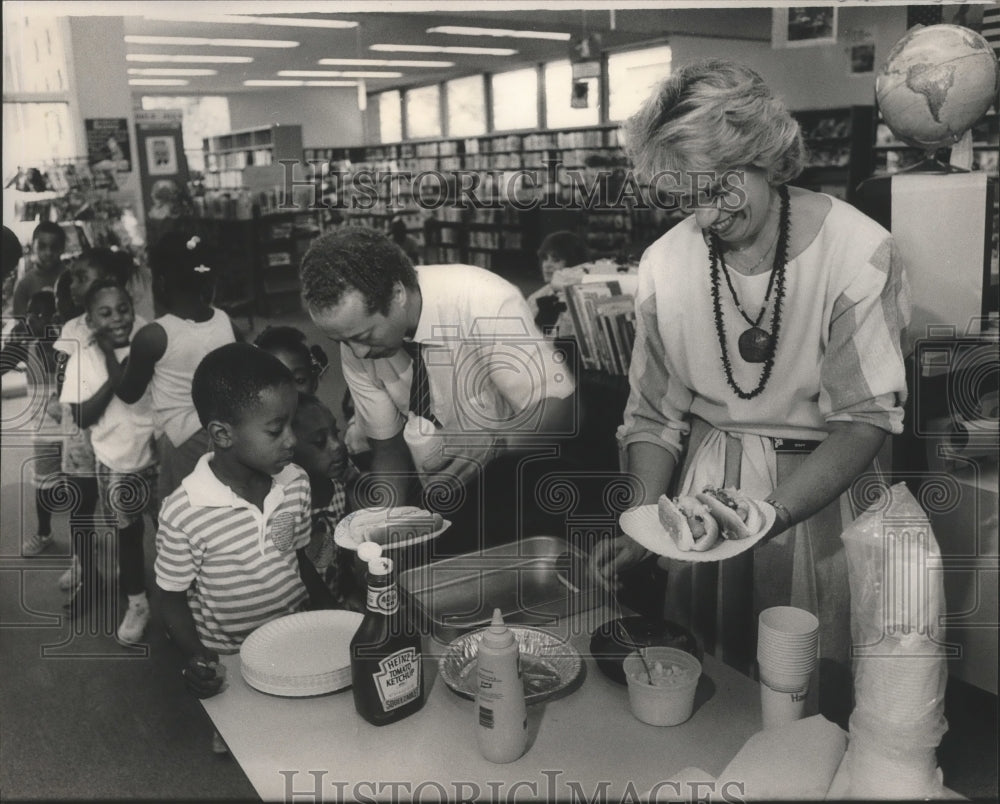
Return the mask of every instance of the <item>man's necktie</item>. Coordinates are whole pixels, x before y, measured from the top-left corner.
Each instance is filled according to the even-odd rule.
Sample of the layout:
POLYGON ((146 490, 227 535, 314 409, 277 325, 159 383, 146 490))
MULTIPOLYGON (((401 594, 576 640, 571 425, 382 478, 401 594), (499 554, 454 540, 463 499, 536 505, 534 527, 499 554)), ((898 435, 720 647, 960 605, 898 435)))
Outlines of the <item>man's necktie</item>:
POLYGON ((411 358, 413 366, 413 376, 410 388, 409 407, 410 411, 434 423, 435 427, 440 428, 441 424, 432 412, 430 388, 426 364, 423 357, 423 347, 421 343, 414 341, 403 341, 403 348, 411 358))

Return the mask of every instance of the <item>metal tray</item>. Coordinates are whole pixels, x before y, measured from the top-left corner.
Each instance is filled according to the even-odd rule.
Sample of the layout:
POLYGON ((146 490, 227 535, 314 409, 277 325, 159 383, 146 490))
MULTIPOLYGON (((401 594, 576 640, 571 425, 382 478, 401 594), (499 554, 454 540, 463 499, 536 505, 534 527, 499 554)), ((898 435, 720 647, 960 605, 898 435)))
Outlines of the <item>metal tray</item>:
POLYGON ((494 608, 499 608, 508 624, 549 626, 562 622, 571 615, 593 608, 599 603, 598 588, 589 578, 586 569, 587 557, 584 552, 559 537, 538 536, 477 552, 445 559, 406 570, 399 577, 400 588, 420 626, 445 645, 464 632, 489 624, 494 608))

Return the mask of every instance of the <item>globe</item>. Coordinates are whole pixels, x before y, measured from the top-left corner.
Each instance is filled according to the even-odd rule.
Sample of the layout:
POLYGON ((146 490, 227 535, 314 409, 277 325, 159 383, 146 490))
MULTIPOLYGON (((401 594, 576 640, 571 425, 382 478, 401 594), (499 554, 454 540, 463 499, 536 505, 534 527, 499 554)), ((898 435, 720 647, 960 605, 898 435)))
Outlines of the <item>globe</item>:
POLYGON ((912 29, 894 45, 876 77, 876 96, 884 121, 900 140, 928 151, 951 146, 982 116, 996 99, 1000 73, 996 59, 986 39, 970 29, 948 23, 912 29))

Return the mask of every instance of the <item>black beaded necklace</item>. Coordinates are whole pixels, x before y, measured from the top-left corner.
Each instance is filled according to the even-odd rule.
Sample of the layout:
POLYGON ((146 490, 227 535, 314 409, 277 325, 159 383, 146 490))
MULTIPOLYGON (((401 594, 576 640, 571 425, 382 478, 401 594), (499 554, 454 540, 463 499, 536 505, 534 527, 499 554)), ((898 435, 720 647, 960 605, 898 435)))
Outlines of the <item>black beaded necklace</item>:
POLYGON ((785 273, 789 234, 789 198, 787 188, 779 184, 778 191, 781 202, 777 243, 772 270, 763 306, 756 320, 752 320, 743 310, 728 274, 717 238, 711 235, 709 246, 713 309, 717 335, 720 343, 721 356, 727 383, 740 398, 749 400, 759 395, 767 384, 773 369, 781 321, 781 310, 785 285, 785 273), (761 377, 755 389, 747 392, 737 384, 733 375, 726 340, 720 294, 719 265, 721 260, 731 294, 743 318, 751 325, 739 338, 740 356, 747 362, 763 362, 761 377), (775 299, 770 334, 759 327, 768 305, 773 288, 775 299))

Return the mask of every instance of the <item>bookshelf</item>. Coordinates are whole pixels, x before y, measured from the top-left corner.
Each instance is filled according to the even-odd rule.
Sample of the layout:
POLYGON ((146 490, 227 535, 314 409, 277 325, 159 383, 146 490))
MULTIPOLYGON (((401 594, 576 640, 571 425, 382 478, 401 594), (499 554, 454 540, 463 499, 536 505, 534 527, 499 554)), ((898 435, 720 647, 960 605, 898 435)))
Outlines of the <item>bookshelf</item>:
POLYGON ((206 189, 259 189, 281 184, 281 166, 278 162, 283 159, 301 160, 303 156, 302 129, 300 125, 273 125, 236 131, 203 139, 202 146, 204 156, 206 189))
POLYGON ((799 186, 829 194, 853 203, 857 186, 872 174, 874 159, 871 145, 875 127, 875 110, 873 106, 852 106, 832 109, 802 110, 791 112, 800 125, 807 152, 806 167, 795 183, 799 186))
POLYGON ((298 272, 301 261, 313 239, 321 233, 323 224, 321 216, 315 210, 295 210, 258 215, 253 221, 256 251, 256 271, 255 284, 258 310, 266 316, 300 310, 300 286, 298 272))

